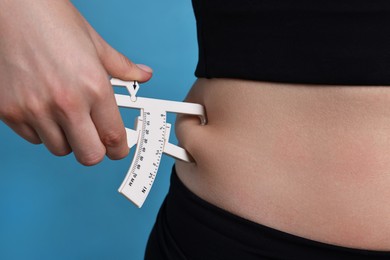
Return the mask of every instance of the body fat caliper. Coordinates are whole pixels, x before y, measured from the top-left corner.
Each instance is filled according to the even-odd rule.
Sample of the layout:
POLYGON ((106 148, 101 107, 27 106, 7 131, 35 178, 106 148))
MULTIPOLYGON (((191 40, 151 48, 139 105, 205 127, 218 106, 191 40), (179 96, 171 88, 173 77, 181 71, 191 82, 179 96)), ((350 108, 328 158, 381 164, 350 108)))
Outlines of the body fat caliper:
POLYGON ((119 86, 126 87, 130 95, 115 94, 117 105, 121 107, 140 109, 140 114, 135 122, 135 129, 126 128, 127 141, 130 148, 136 145, 134 156, 131 165, 125 178, 118 190, 122 194, 140 208, 148 195, 156 176, 160 163, 163 152, 164 153, 180 160, 191 162, 192 158, 184 149, 169 142, 169 138, 171 126, 167 121, 167 112, 199 116, 201 125, 206 125, 206 119, 204 107, 200 104, 139 97, 136 96, 139 89, 139 85, 137 81, 127 82, 112 77, 111 82, 112 86, 119 86))

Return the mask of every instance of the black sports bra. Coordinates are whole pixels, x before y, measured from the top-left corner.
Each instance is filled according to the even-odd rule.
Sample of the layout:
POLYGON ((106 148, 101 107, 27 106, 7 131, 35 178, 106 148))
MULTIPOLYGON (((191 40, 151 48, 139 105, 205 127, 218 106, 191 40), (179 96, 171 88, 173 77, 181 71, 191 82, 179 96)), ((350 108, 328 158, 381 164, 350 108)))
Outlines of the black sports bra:
POLYGON ((300 83, 356 85, 390 85, 390 0, 384 0, 211 0, 192 0, 197 23, 199 59, 195 74, 197 77, 216 78, 235 78, 264 81, 300 83))

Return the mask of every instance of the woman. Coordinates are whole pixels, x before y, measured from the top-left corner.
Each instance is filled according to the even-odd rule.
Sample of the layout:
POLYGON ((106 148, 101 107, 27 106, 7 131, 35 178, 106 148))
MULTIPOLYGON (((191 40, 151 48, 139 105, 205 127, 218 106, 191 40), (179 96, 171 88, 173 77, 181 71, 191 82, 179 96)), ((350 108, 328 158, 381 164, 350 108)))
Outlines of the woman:
POLYGON ((177 178, 173 175, 171 191, 163 205, 149 242, 148 259, 163 255, 167 259, 203 259, 245 259, 344 259, 348 257, 355 259, 389 258, 390 242, 390 207, 388 201, 390 194, 390 157, 388 152, 390 136, 389 89, 385 86, 390 83, 388 69, 389 57, 384 54, 390 45, 388 34, 382 31, 390 22, 389 17, 390 5, 384 1, 263 1, 206 1, 194 0, 200 55, 196 74, 199 78, 188 95, 187 101, 204 104, 208 118, 208 126, 199 126, 196 118, 180 117, 175 125, 179 140, 195 159, 194 165, 176 161, 177 178))
MULTIPOLYGON (((208 124, 201 127, 197 118, 183 116, 177 119, 176 130, 179 141, 194 158, 195 164, 176 162, 170 191, 161 209, 149 241, 146 259, 343 259, 350 256, 356 259, 387 259, 390 255, 390 207, 388 201, 390 190, 390 159, 387 152, 390 140, 390 93, 385 86, 390 84, 388 49, 390 42, 386 32, 389 22, 390 5, 385 1, 280 1, 205 1, 193 0, 197 20, 200 57, 196 74, 199 78, 185 100, 203 104, 207 110, 208 124)), ((43 142, 54 154, 63 155, 73 150, 77 159, 85 165, 97 164, 106 153, 112 159, 121 159, 129 153, 125 145, 123 128, 106 74, 126 80, 147 81, 152 73, 146 66, 135 66, 107 45, 67 1, 42 0, 29 4, 19 0, 0 0, 0 10, 14 10, 20 17, 17 24, 10 24, 10 14, 0 13, 0 29, 6 40, 1 41, 1 75, 12 89, 0 98, 0 117, 21 136, 34 143, 43 142), (65 50, 79 50, 80 63, 67 62, 66 55, 56 48, 59 41, 66 43, 65 50), (51 70, 49 75, 58 75, 59 68, 63 76, 54 76, 54 87, 41 71, 51 70), (36 31, 22 28, 33 20, 36 31), (40 40, 36 39, 37 32, 51 36, 40 40), (42 46, 37 55, 31 46, 42 46), (69 76, 76 72, 82 76, 76 79, 69 76), (22 86, 20 82, 30 82, 29 88, 22 86), (35 20, 22 16, 33 13, 35 20), (26 105, 25 96, 34 101, 26 105), (52 26, 45 26, 47 19, 52 26)))

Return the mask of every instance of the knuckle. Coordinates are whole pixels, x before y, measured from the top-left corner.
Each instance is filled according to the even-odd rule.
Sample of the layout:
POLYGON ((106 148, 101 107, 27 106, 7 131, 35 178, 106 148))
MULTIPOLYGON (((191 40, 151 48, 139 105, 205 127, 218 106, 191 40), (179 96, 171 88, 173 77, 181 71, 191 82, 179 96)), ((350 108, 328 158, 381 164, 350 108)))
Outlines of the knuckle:
POLYGON ((96 66, 92 65, 86 65, 86 68, 79 72, 78 78, 70 85, 64 85, 63 83, 59 83, 58 85, 52 93, 52 100, 54 108, 58 110, 64 114, 66 114, 70 111, 76 112, 84 105, 90 104, 91 102, 105 98, 107 94, 110 89, 108 86, 110 86, 108 77, 106 72, 102 69, 96 66))
POLYGON ((104 145, 108 147, 116 147, 122 145, 125 140, 125 133, 121 131, 121 132, 112 131, 104 134, 101 137, 101 139, 104 145))
POLYGON ((66 92, 62 92, 61 90, 61 93, 57 93, 52 99, 52 103, 53 111, 62 117, 66 117, 67 118, 69 114, 73 111, 77 111, 79 107, 79 105, 76 97, 72 93, 66 92))
POLYGON ((71 149, 67 147, 62 147, 64 148, 60 148, 52 151, 53 154, 57 156, 65 156, 71 153, 71 149))
POLYGON ((8 106, 6 107, 1 107, 0 110, 0 118, 8 122, 15 123, 22 123, 20 122, 24 121, 24 114, 19 106, 8 106))
POLYGON ((45 114, 46 112, 43 105, 39 101, 35 101, 32 99, 27 103, 25 105, 26 113, 28 114, 30 118, 42 118, 45 114))
POLYGON ((57 87, 53 92, 51 96, 52 105, 53 105, 56 107, 62 107, 68 105, 71 100, 72 102, 73 98, 72 91, 69 89, 68 89, 61 87, 57 87))
POLYGON ((102 100, 106 98, 108 93, 109 93, 110 88, 107 86, 109 86, 109 82, 108 78, 105 73, 101 73, 99 70, 99 72, 93 73, 89 76, 86 76, 83 82, 83 86, 84 86, 89 97, 93 99, 94 100, 102 100))
POLYGON ((103 160, 104 158, 104 152, 102 153, 98 152, 94 152, 94 153, 87 154, 79 156, 77 159, 82 165, 87 166, 92 166, 97 164, 103 160))
POLYGON ((36 137, 37 138, 33 138, 25 139, 32 144, 37 145, 38 145, 42 144, 42 140, 40 138, 36 137))
POLYGON ((107 157, 112 160, 119 160, 123 159, 128 156, 129 152, 129 149, 123 149, 122 151, 118 152, 119 151, 111 152, 113 151, 109 152, 108 150, 107 154, 107 157))
POLYGON ((29 130, 25 129, 27 130, 21 131, 18 134, 23 138, 29 142, 33 144, 38 145, 43 143, 40 137, 39 136, 33 129, 29 130))

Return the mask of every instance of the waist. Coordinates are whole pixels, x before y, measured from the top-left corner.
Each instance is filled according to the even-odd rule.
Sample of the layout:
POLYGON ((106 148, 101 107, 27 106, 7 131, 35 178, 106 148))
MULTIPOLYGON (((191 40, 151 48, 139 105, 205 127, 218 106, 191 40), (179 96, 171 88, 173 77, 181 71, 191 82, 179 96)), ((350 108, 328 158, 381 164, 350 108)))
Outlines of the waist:
POLYGON ((194 157, 196 164, 177 163, 178 175, 193 192, 205 200, 247 219, 294 234, 323 242, 352 247, 383 250, 390 249, 390 224, 388 218, 390 211, 388 200, 390 193, 390 155, 387 151, 390 146, 390 88, 377 86, 334 86, 286 84, 220 79, 211 80, 199 79, 193 87, 187 97, 187 101, 204 104, 208 119, 208 126, 199 126, 198 119, 183 116, 177 119, 176 131, 179 141, 194 157))

